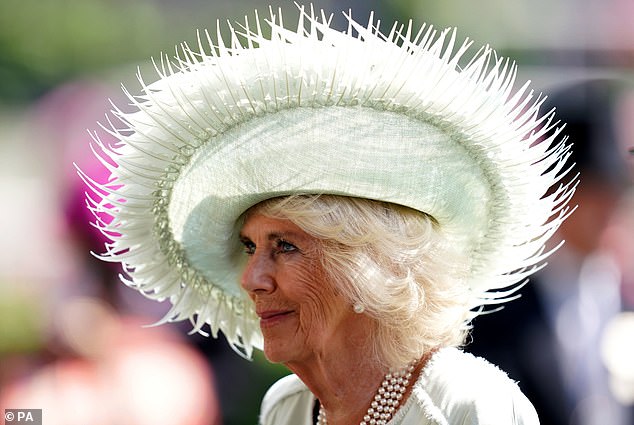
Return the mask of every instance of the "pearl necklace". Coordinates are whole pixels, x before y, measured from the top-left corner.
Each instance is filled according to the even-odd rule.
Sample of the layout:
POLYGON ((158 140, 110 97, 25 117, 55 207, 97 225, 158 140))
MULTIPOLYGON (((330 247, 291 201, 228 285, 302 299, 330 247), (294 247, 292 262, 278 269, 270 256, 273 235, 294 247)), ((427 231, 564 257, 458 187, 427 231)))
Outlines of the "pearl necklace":
MULTIPOLYGON (((415 370, 416 362, 412 362, 404 368, 398 371, 388 373, 384 378, 360 425, 385 425, 390 421, 397 410, 402 399, 410 383, 413 371, 415 370)), ((317 425, 327 425, 326 413, 322 405, 320 405, 319 412, 317 419, 317 425)))

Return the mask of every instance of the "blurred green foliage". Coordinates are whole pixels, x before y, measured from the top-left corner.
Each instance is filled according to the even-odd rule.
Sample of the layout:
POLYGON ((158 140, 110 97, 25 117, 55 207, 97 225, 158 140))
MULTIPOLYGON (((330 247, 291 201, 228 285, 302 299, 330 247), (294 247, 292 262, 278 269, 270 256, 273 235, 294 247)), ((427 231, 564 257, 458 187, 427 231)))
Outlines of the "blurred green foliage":
POLYGON ((44 341, 44 321, 42 317, 40 308, 28 294, 10 290, 3 286, 4 282, 0 283, 0 359, 6 355, 13 355, 26 354, 34 352, 43 347, 44 341))
MULTIPOLYGON (((173 57, 174 46, 186 40, 192 47, 196 46, 196 30, 208 29, 215 39, 217 18, 225 36, 227 28, 224 22, 244 22, 245 14, 254 19, 254 10, 258 9, 262 18, 267 18, 269 3, 275 12, 282 7, 286 21, 293 22, 298 12, 291 0, 272 0, 262 3, 257 0, 233 0, 229 2, 217 0, 0 0, 0 104, 27 104, 57 85, 90 74, 106 75, 114 68, 126 65, 148 66, 150 57, 158 57, 162 51, 173 57)), ((326 6, 329 12, 335 12, 335 21, 344 19, 342 13, 331 8, 344 10, 354 1, 348 0, 337 1, 313 0, 315 7, 326 6)), ((383 6, 382 15, 390 16, 389 7, 383 6)))
POLYGON ((149 1, 61 0, 3 0, 0 4, 0 102, 28 101, 60 82, 86 72, 93 72, 145 55, 151 55, 160 45, 162 26, 162 16, 149 1))

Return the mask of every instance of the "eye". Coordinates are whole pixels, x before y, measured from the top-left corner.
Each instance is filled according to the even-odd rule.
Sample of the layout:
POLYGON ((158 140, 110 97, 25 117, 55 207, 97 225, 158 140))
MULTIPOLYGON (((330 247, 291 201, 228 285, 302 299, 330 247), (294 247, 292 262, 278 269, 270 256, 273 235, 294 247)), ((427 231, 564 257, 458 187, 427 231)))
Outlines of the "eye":
POLYGON ((254 243, 248 239, 242 239, 241 241, 244 247, 244 252, 248 255, 253 255, 255 252, 256 247, 255 243, 254 243))
POLYGON ((298 251, 297 247, 291 243, 282 239, 278 239, 276 243, 276 247, 278 252, 281 253, 286 253, 298 251))

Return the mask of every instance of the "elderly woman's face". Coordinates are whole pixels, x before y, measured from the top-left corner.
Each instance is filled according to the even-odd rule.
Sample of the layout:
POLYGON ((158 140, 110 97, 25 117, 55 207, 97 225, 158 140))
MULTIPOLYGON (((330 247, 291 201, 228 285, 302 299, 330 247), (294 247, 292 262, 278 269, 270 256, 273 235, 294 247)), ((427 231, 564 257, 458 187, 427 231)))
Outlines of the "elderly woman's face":
POLYGON ((270 361, 283 363, 307 361, 318 353, 339 348, 346 339, 346 334, 355 326, 350 322, 360 320, 327 279, 319 259, 319 241, 288 220, 271 218, 255 213, 247 218, 240 235, 249 259, 242 275, 241 283, 254 302, 264 339, 264 353, 270 361))

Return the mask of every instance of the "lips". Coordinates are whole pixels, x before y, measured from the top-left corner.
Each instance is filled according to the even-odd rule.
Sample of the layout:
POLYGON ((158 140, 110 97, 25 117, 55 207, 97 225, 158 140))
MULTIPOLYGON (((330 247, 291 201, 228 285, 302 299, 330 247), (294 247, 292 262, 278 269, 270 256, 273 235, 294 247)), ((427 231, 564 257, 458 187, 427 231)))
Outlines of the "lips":
POLYGON ((267 310, 265 311, 257 311, 257 314, 260 318, 260 324, 261 328, 266 327, 270 327, 280 323, 285 320, 295 312, 291 310, 267 310))

